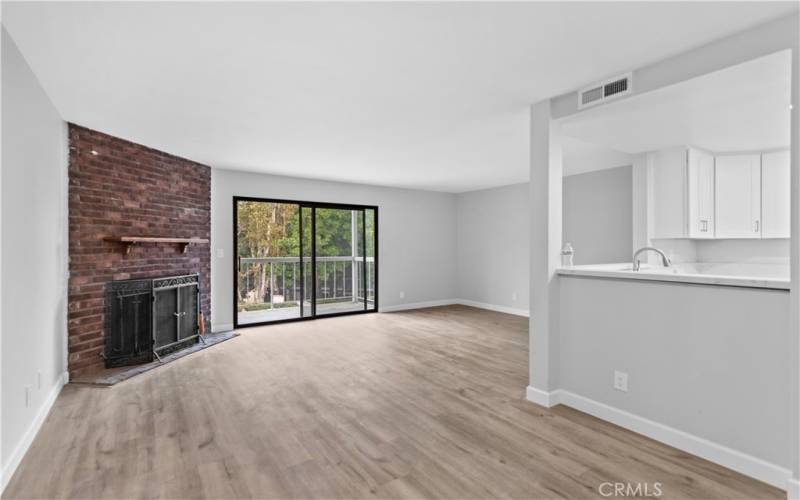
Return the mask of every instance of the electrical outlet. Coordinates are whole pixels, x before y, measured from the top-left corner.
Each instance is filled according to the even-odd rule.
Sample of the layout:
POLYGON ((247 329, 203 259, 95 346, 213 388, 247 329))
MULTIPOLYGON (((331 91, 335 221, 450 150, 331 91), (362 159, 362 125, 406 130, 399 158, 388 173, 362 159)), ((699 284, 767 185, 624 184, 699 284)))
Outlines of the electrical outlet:
POLYGON ((624 372, 614 371, 614 389, 624 392, 628 392, 628 374, 624 372))
POLYGON ((511 300, 513 301, 517 301, 517 294, 516 292, 512 292, 511 296, 511 300))
POLYGON ((216 256, 217 254, 217 258, 223 258, 224 256, 224 249, 222 248, 218 248, 217 251, 216 256))
POLYGON ((31 399, 31 387, 32 386, 29 385, 25 386, 25 406, 27 409, 30 405, 31 399))
POLYGON ((404 291, 400 291, 399 293, 399 297, 400 299, 404 299, 405 297, 405 293, 404 291))

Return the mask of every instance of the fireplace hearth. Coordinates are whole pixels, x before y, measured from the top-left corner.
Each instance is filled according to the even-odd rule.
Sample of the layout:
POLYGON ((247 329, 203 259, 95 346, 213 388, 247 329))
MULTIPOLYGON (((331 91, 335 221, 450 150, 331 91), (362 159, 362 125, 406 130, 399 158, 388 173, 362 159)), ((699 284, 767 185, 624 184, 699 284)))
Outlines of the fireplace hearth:
POLYGON ((106 368, 150 362, 162 356, 189 346, 200 341, 199 274, 113 281, 106 284, 106 342, 104 355, 106 368))

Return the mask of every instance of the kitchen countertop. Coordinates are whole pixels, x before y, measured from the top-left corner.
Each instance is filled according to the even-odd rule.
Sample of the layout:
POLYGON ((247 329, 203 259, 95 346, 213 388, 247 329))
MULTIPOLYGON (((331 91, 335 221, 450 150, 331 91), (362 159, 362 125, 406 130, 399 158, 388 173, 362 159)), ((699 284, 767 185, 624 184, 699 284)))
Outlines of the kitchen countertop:
POLYGON ((654 267, 642 263, 641 271, 632 271, 632 263, 579 265, 557 269, 557 274, 568 276, 584 276, 606 278, 673 282, 725 286, 789 290, 790 284, 788 277, 774 276, 775 273, 763 273, 767 276, 755 275, 747 275, 751 270, 742 269, 735 274, 715 274, 712 265, 704 266, 709 269, 697 270, 703 266, 699 264, 676 264, 671 268, 654 267))

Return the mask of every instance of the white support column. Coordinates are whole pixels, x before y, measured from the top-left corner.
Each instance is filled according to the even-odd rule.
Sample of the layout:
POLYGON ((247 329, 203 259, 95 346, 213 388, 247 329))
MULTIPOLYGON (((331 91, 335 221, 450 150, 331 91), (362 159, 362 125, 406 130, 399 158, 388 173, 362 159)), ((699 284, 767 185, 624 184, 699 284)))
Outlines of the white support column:
POLYGON ((358 238, 357 233, 358 223, 358 212, 354 210, 351 213, 351 247, 352 251, 351 278, 351 288, 352 302, 358 302, 357 291, 358 276, 357 267, 357 258, 358 238))
MULTIPOLYGON (((650 155, 646 153, 635 155, 632 167, 632 239, 633 247, 631 253, 631 259, 634 252, 643 247, 652 245, 653 227, 653 185, 649 170, 652 159, 650 155)), ((661 265, 659 256, 652 252, 647 252, 644 256, 645 262, 655 266, 661 265)))
POLYGON ((649 216, 649 206, 650 200, 647 175, 647 154, 640 154, 635 156, 632 167, 632 243, 631 256, 637 249, 650 245, 650 240, 649 229, 651 225, 648 220, 649 216))
POLYGON ((791 120, 790 128, 791 162, 791 254, 790 266, 791 288, 790 293, 791 315, 791 354, 790 358, 791 380, 791 417, 790 450, 792 477, 787 485, 787 499, 800 500, 800 115, 800 44, 796 40, 792 52, 791 93, 792 108, 790 112, 791 120))
POLYGON ((273 297, 274 293, 274 276, 273 271, 274 269, 273 262, 269 262, 269 289, 270 305, 270 309, 274 309, 274 301, 273 297))
POLYGON ((552 120, 550 99, 531 106, 530 139, 530 246, 531 250, 530 275, 530 287, 529 376, 528 399, 545 406, 553 405, 551 394, 558 386, 558 279, 555 272, 560 263, 560 250, 562 243, 562 158, 558 124, 552 120))

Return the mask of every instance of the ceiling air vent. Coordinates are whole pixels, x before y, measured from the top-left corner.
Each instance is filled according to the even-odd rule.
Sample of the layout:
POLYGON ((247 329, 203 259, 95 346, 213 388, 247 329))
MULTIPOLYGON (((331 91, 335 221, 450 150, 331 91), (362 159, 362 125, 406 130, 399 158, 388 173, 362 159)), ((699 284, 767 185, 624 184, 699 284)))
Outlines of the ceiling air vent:
POLYGON ((581 92, 581 105, 585 106, 599 100, 603 98, 603 93, 604 87, 600 86, 581 92))
POLYGON ((594 105, 618 97, 625 95, 631 92, 631 73, 625 75, 616 77, 602 82, 597 83, 581 90, 578 94, 578 108, 580 109, 594 105))

